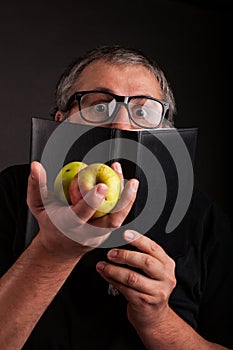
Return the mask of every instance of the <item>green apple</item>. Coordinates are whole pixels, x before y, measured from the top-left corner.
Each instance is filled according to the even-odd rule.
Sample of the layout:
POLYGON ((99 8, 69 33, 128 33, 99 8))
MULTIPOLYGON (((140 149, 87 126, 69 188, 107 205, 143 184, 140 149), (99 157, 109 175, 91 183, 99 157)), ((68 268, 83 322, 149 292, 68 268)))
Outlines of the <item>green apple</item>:
POLYGON ((68 202, 70 204, 69 188, 72 180, 79 172, 81 170, 86 167, 88 165, 84 163, 79 161, 75 161, 67 164, 60 170, 55 179, 54 184, 54 191, 58 199, 59 199, 64 202, 68 202))
POLYGON ((85 188, 87 191, 92 189, 95 185, 99 183, 103 183, 107 185, 108 189, 105 198, 102 202, 98 209, 95 213, 92 218, 98 218, 103 216, 110 212, 115 206, 118 201, 120 195, 121 189, 121 183, 119 175, 110 167, 108 165, 100 163, 95 163, 87 166, 80 171, 77 176, 78 180, 78 184, 80 188, 85 188))

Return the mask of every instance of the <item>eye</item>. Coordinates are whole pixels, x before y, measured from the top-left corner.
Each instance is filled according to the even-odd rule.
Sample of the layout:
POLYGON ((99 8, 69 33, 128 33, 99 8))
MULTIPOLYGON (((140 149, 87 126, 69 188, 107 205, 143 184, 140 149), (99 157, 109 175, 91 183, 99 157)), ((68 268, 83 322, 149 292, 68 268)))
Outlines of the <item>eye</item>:
POLYGON ((109 117, 109 112, 108 103, 102 102, 98 102, 100 103, 94 104, 87 110, 86 111, 88 114, 88 118, 91 118, 94 122, 94 120, 97 121, 105 119, 109 117))
POLYGON ((104 103, 100 103, 102 104, 98 104, 92 107, 94 108, 95 112, 100 113, 106 113, 108 110, 108 104, 104 103))
POLYGON ((134 117, 140 119, 147 119, 148 117, 148 112, 149 112, 147 108, 139 105, 134 105, 133 108, 132 112, 134 117))

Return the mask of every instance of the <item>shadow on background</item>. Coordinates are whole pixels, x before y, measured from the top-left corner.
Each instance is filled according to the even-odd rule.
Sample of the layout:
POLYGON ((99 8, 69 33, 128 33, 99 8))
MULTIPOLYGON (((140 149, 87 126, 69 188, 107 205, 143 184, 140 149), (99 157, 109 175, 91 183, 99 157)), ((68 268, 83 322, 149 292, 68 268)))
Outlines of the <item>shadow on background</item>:
POLYGON ((1 4, 0 37, 0 77, 0 95, 1 117, 0 140, 0 170, 12 164, 27 162, 29 158, 30 126, 32 117, 50 118, 50 111, 53 106, 53 95, 56 81, 67 64, 88 49, 102 44, 121 44, 142 49, 156 59, 165 72, 174 92, 177 103, 176 127, 199 127, 199 132, 195 168, 195 184, 218 201, 230 215, 230 205, 232 192, 230 164, 231 160, 230 109, 230 93, 231 61, 230 48, 232 28, 232 14, 226 1, 146 1, 135 0, 132 4, 121 0, 112 4, 106 0, 94 3, 73 1, 47 1, 35 2, 5 2, 1 4))

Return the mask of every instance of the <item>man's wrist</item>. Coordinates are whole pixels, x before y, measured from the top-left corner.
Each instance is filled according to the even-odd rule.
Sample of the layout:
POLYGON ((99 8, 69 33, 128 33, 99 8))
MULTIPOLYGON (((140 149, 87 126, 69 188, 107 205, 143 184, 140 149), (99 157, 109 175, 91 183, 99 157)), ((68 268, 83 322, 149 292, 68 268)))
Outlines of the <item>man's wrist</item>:
POLYGON ((173 312, 168 305, 167 305, 165 309, 163 310, 162 315, 160 318, 156 318, 156 320, 147 325, 143 327, 138 327, 137 331, 141 338, 150 339, 154 338, 153 339, 154 342, 158 342, 158 345, 162 344, 163 342, 168 340, 167 339, 168 333, 170 334, 169 325, 171 322, 170 316, 171 318, 173 312))
MULTIPOLYGON (((61 264, 69 266, 77 263, 81 259, 84 254, 77 248, 70 249, 69 244, 66 242, 63 244, 61 240, 50 243, 44 239, 44 235, 40 230, 37 235, 34 239, 32 243, 32 248, 35 254, 39 253, 40 259, 44 259, 49 261, 53 264, 61 264)), ((64 237, 65 240, 70 240, 66 237, 64 237)), ((71 247, 73 242, 69 242, 71 247)))

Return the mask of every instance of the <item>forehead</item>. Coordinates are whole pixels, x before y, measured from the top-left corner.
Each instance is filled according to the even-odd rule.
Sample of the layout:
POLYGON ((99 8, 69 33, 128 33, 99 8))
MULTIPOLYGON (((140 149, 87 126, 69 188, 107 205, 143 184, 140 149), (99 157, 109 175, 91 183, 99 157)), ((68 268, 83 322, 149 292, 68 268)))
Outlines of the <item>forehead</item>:
POLYGON ((82 72, 74 87, 75 90, 92 90, 100 88, 104 88, 120 95, 137 95, 141 94, 146 95, 151 95, 152 97, 161 98, 162 96, 162 92, 155 75, 142 65, 136 64, 115 64, 99 60, 100 61, 95 61, 88 65, 82 72))

